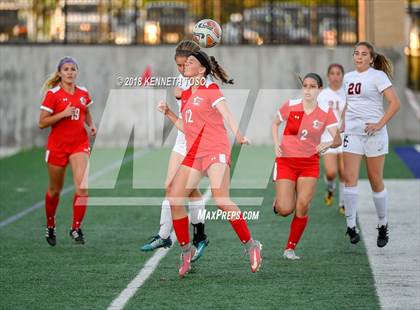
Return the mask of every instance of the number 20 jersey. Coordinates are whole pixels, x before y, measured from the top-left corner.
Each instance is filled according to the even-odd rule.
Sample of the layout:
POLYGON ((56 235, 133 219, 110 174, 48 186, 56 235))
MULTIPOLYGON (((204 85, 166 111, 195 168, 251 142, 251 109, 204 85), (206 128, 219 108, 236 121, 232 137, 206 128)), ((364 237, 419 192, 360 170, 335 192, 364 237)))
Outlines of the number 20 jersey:
MULTIPOLYGON (((383 91, 392 85, 392 84, 387 75, 382 71, 371 68, 367 70, 362 72, 353 71, 345 74, 343 82, 345 90, 347 105, 347 109, 345 113, 345 134, 361 135, 365 135, 364 129, 366 128, 366 123, 378 123, 384 114, 383 101, 383 91)), ((382 132, 386 131, 386 126, 381 129, 382 132)))

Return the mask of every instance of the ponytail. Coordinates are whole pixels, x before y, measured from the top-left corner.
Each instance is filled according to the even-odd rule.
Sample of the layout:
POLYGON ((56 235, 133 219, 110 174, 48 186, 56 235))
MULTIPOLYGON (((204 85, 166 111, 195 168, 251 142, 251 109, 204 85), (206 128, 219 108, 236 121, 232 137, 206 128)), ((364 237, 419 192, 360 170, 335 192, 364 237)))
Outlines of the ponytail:
POLYGON ((49 77, 44 83, 42 88, 43 92, 45 92, 50 89, 55 87, 61 82, 61 78, 58 73, 58 71, 56 71, 49 76, 49 77))
POLYGON ((380 70, 386 73, 386 75, 390 78, 392 78, 393 72, 393 67, 391 61, 386 57, 382 54, 376 53, 376 57, 374 58, 373 67, 378 70, 380 70))
POLYGON ((356 44, 355 49, 359 46, 362 45, 368 48, 370 54, 373 59, 373 63, 371 65, 374 69, 383 71, 389 78, 392 78, 393 72, 393 67, 391 61, 386 57, 382 54, 376 52, 374 47, 370 42, 364 41, 356 44))
POLYGON ((211 73, 214 77, 218 79, 224 83, 229 84, 234 84, 234 83, 233 79, 230 79, 226 72, 219 64, 216 60, 214 56, 210 56, 211 66, 211 73))

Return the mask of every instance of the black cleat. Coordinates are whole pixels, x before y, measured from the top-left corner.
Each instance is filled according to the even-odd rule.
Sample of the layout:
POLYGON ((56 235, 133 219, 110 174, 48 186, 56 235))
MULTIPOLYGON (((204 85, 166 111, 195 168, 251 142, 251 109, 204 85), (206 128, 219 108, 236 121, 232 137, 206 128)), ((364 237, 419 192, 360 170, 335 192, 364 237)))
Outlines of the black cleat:
POLYGON ((76 242, 74 243, 80 244, 84 244, 85 242, 83 233, 81 229, 79 228, 78 230, 74 229, 70 230, 70 237, 76 242))
POLYGON ((56 231, 55 227, 47 227, 46 229, 46 233, 45 235, 47 243, 51 246, 55 246, 56 244, 56 231))
POLYGON ((351 243, 354 244, 358 243, 360 240, 360 236, 358 232, 357 231, 356 227, 350 228, 351 227, 347 227, 347 230, 346 235, 349 235, 351 243))
POLYGON ((388 232, 388 225, 383 225, 379 227, 377 227, 378 233, 377 242, 377 246, 381 248, 385 246, 388 242, 389 241, 388 232))
POLYGON ((276 214, 277 216, 278 213, 276 209, 276 199, 274 199, 273 204, 273 210, 274 214, 276 214))

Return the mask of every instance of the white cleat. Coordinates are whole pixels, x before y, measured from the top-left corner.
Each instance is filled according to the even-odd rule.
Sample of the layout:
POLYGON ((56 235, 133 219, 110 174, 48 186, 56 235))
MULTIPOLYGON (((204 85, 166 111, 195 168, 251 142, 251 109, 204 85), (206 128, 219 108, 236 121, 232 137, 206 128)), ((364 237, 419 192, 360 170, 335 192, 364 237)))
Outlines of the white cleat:
POLYGON ((292 249, 286 249, 283 254, 283 256, 285 259, 292 260, 299 260, 300 258, 300 257, 296 255, 294 250, 292 249))

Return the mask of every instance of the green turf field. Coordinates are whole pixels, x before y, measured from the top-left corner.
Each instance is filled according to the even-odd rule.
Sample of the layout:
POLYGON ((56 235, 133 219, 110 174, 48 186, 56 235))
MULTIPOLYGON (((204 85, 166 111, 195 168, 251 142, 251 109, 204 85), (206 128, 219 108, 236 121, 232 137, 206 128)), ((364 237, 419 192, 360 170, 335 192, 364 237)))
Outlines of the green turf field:
MULTIPOLYGON (((271 208, 273 189, 267 174, 266 189, 236 189, 231 192, 236 196, 253 196, 264 197, 263 205, 245 209, 261 211, 259 220, 250 222, 250 228, 255 238, 263 242, 263 266, 258 274, 250 274, 248 260, 239 241, 226 221, 208 221, 206 228, 211 243, 204 256, 185 279, 179 279, 177 271, 179 248, 177 244, 162 261, 154 273, 127 304, 126 309, 178 309, 200 308, 223 309, 377 309, 379 306, 368 261, 363 243, 351 245, 345 236, 344 217, 339 214, 336 207, 328 208, 323 205, 323 185, 319 182, 318 193, 312 205, 309 224, 297 251, 303 258, 299 261, 286 261, 281 258, 282 248, 287 239, 290 218, 275 217, 271 208)), ((140 253, 139 247, 158 231, 160 206, 89 206, 84 226, 87 242, 84 246, 73 245, 67 233, 71 222, 72 191, 61 198, 57 216, 57 246, 51 249, 44 240, 44 210, 40 208, 11 224, 0 228, 1 290, 0 309, 105 309, 137 274, 152 253, 140 253)), ((43 199, 47 181, 43 150, 37 149, 23 152, 0 161, 0 191, 1 197, 0 222, 43 199)), ((91 196, 157 196, 164 192, 160 189, 132 189, 133 164, 129 161, 120 170, 115 190, 101 189, 89 191, 91 196)), ((148 151, 140 159, 140 164, 151 167, 150 178, 165 175, 169 149, 148 151)), ((386 160, 385 178, 412 178, 411 174, 392 151, 386 160)), ((271 148, 261 147, 243 153, 244 161, 257 163, 270 157, 271 148)), ((247 173, 261 175, 259 165, 248 165, 247 173)), ((71 185, 71 176, 68 172, 66 185, 71 185)))

